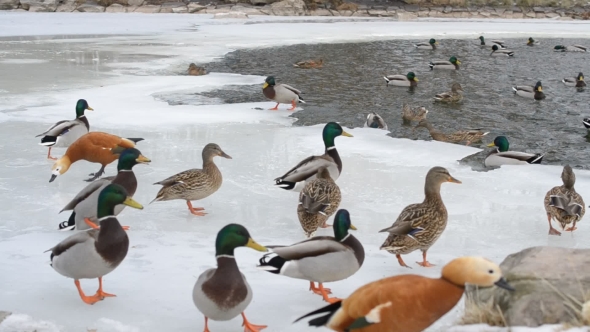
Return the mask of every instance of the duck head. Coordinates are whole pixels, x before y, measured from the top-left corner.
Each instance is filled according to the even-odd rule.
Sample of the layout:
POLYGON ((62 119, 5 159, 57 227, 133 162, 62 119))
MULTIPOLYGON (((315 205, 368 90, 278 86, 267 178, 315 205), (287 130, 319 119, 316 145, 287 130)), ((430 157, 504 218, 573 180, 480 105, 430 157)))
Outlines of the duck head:
POLYGON ((497 147, 498 151, 501 152, 507 152, 509 149, 509 143, 508 139, 504 136, 497 136, 492 143, 491 143, 486 146, 491 147, 497 147))
POLYGON ((433 38, 432 37, 429 41, 429 44, 432 45, 438 45, 438 42, 433 38))
POLYGON ((265 83, 263 85, 263 89, 267 88, 269 86, 274 86, 276 85, 275 81, 275 77, 273 76, 269 76, 265 79, 265 83))
POLYGON ((349 235, 348 231, 352 229, 353 231, 358 229, 351 223, 350 216, 349 212, 345 209, 341 209, 337 211, 334 220, 333 227, 334 231, 334 235, 337 241, 342 241, 349 235))
POLYGON ((85 99, 80 99, 77 101, 76 108, 76 118, 83 117, 86 109, 87 110, 93 111, 93 108, 90 107, 85 99))
POLYGON ((415 75, 415 73, 413 72, 408 72, 406 76, 408 80, 413 81, 419 82, 417 81, 419 81, 415 75))
POLYGON ((213 143, 209 143, 203 148, 202 155, 203 161, 212 160, 214 156, 215 157, 218 156, 223 157, 227 159, 232 159, 232 157, 227 154, 220 148, 218 144, 213 143))
POLYGON ((458 65, 462 63, 454 56, 452 56, 449 60, 449 62, 453 63, 451 64, 455 64, 458 65))
POLYGON ((570 189, 574 186, 576 178, 572 168, 568 165, 565 165, 563 169, 561 176, 563 183, 566 188, 570 189))
POLYGON ((584 81, 584 76, 582 72, 580 72, 577 77, 576 79, 579 81, 584 81))
POLYGON ((538 92, 542 92, 543 91, 541 81, 538 81, 535 86, 534 89, 534 90, 538 92))
POLYGON ((352 137, 354 136, 344 131, 340 124, 333 122, 329 122, 324 126, 322 134, 323 140, 326 148, 333 147, 334 145, 334 139, 339 136, 352 137))
POLYGON ((481 42, 480 45, 485 45, 485 41, 483 36, 481 36, 478 38, 481 42))
POLYGON ((463 91, 462 86, 458 83, 453 83, 452 87, 451 88, 452 91, 455 92, 463 91))
POLYGON ((505 279, 502 274, 500 267, 496 264, 482 257, 461 257, 453 260, 442 268, 442 278, 458 286, 462 287, 466 284, 475 285, 481 287, 491 287, 495 285, 510 291, 514 291, 514 289, 505 279))
POLYGON ((52 174, 50 178, 49 182, 53 182, 57 176, 61 175, 68 171, 71 165, 71 163, 70 158, 66 155, 56 161, 52 167, 52 174))
POLYGON ((492 47, 492 53, 499 50, 498 46, 494 44, 492 47))
POLYGON ((98 205, 97 216, 99 219, 103 217, 115 215, 114 210, 116 205, 122 204, 134 208, 139 209, 143 209, 142 205, 131 198, 126 190, 121 186, 117 184, 108 184, 100 193, 98 199, 98 205))
POLYGON ((565 51, 566 49, 566 47, 562 45, 558 45, 554 47, 554 50, 565 51))
POLYGON ((534 39, 531 37, 529 37, 528 40, 527 45, 530 45, 535 43, 534 39))
POLYGON ((265 252, 267 248, 255 242, 251 237, 248 231, 244 226, 237 224, 228 224, 218 232, 216 240, 216 256, 234 256, 234 249, 241 247, 248 247, 258 251, 265 252))
POLYGON ((129 148, 122 151, 119 157, 117 169, 120 171, 125 170, 130 171, 136 165, 140 163, 147 163, 151 162, 151 160, 142 155, 140 151, 134 148, 129 148))

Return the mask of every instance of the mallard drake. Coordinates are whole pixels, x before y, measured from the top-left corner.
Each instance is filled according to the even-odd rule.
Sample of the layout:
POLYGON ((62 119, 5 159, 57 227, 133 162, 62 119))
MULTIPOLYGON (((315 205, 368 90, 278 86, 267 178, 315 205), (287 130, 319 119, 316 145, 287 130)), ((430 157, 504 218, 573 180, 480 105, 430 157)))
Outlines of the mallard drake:
POLYGON ((577 193, 574 187, 575 181, 575 174, 570 166, 566 165, 563 169, 561 176, 563 182, 563 186, 557 186, 548 191, 544 199, 544 204, 549 224, 549 235, 561 235, 561 233, 552 227, 551 220, 554 219, 558 221, 564 231, 569 231, 573 232, 576 228, 576 223, 581 220, 585 213, 585 204, 581 195, 577 193), (570 227, 566 228, 568 224, 572 224, 570 227))
POLYGON ((435 95, 434 100, 437 101, 442 102, 453 103, 462 101, 463 97, 462 91, 463 92, 462 86, 458 83, 453 83, 451 87, 451 91, 445 92, 435 95))
POLYGON ((163 186, 159 191, 156 197, 152 202, 157 201, 165 201, 179 199, 185 200, 189 210, 193 215, 200 216, 207 215, 203 211, 203 207, 193 208, 191 201, 204 199, 217 191, 222 186, 222 175, 220 171, 213 161, 214 157, 219 156, 229 159, 233 158, 227 154, 215 143, 209 143, 203 148, 202 155, 203 164, 202 169, 191 169, 174 175, 154 184, 163 186))
POLYGON ((425 107, 418 107, 412 108, 406 103, 403 104, 402 114, 402 118, 403 120, 408 122, 415 121, 420 121, 426 118, 428 111, 425 107))
POLYGON ((274 179, 276 185, 283 189, 299 192, 304 188, 306 181, 315 179, 318 169, 323 166, 327 168, 330 173, 330 177, 336 182, 342 170, 342 162, 335 146, 335 138, 339 136, 352 137, 352 135, 344 131, 342 127, 337 123, 333 122, 328 122, 323 129, 322 136, 325 148, 325 153, 320 156, 311 156, 303 160, 281 177, 274 179))
POLYGON ((381 116, 374 112, 372 112, 367 115, 367 119, 364 125, 364 127, 374 128, 388 130, 388 127, 384 120, 381 116))
POLYGON ((294 67, 304 69, 318 68, 322 68, 323 66, 323 59, 321 58, 318 60, 311 60, 301 61, 294 64, 293 65, 294 67))
POLYGON ((498 167, 502 165, 517 165, 540 164, 545 154, 535 154, 513 151, 509 151, 509 144, 508 139, 504 136, 497 136, 492 143, 486 145, 489 147, 496 147, 496 149, 489 154, 484 161, 485 167, 498 167))
MULTIPOLYGON (((489 44, 490 45, 496 45, 500 48, 505 48, 505 42, 501 40, 491 40, 489 44)), ((480 36, 479 38, 480 42, 480 46, 485 46, 486 44, 485 40, 483 36, 480 36)))
POLYGON ((53 182, 57 176, 61 175, 67 172, 72 164, 80 160, 85 160, 94 163, 100 163, 101 167, 98 172, 90 174, 91 177, 85 181, 92 182, 102 175, 106 166, 119 158, 119 154, 126 148, 134 148, 136 143, 143 140, 143 138, 123 138, 103 132, 89 132, 78 139, 67 149, 65 155, 58 159, 52 167, 52 173, 49 182, 53 182))
POLYGON ((529 37, 526 45, 529 46, 535 46, 540 45, 540 42, 536 40, 535 40, 531 37, 529 37))
POLYGON ((293 106, 287 110, 295 110, 298 103, 306 103, 301 97, 301 91, 294 88, 286 84, 276 84, 273 76, 267 77, 263 86, 263 93, 265 97, 274 101, 278 104, 269 110, 278 110, 279 103, 289 104, 293 106))
POLYGON ((545 99, 546 97, 543 92, 541 81, 538 81, 534 87, 532 86, 518 86, 512 87, 513 90, 516 95, 530 99, 541 100, 545 99))
POLYGON ((421 127, 427 128, 431 136, 434 140, 439 141, 451 143, 457 143, 461 142, 466 141, 466 145, 470 145, 472 141, 473 142, 481 141, 482 137, 490 133, 489 132, 485 132, 480 129, 472 129, 454 132, 449 134, 443 133, 435 129, 432 125, 427 119, 422 119, 414 129, 421 127))
POLYGON ((428 42, 421 42, 414 45, 417 49, 431 50, 435 50, 436 49, 436 45, 438 45, 438 43, 435 39, 431 38, 428 42))
POLYGON ((89 123, 85 115, 85 110, 93 110, 84 99, 77 100, 76 109, 76 118, 73 120, 63 120, 56 123, 44 132, 36 136, 37 137, 43 136, 39 145, 48 146, 49 148, 47 156, 48 159, 57 160, 57 158, 52 157, 50 152, 52 147, 68 147, 79 138, 89 132, 89 123))
POLYGON ((310 290, 317 294, 322 296, 325 301, 333 303, 340 299, 329 298, 330 290, 323 287, 323 283, 344 280, 357 272, 364 262, 365 254, 363 246, 353 235, 349 233, 349 229, 357 230, 352 224, 348 210, 341 209, 336 214, 334 221, 334 237, 324 236, 319 236, 287 246, 269 246, 272 252, 264 255, 259 262, 258 268, 272 273, 310 281, 310 290), (314 286, 316 281, 319 287, 314 286))
POLYGON ((318 170, 315 179, 308 181, 303 189, 300 193, 299 202, 297 209, 298 217, 305 234, 308 238, 314 236, 318 227, 326 228, 329 227, 326 222, 329 217, 336 212, 341 201, 341 193, 339 187, 330 176, 328 169, 322 165, 318 170))
POLYGON ((188 75, 195 76, 200 76, 208 74, 204 67, 198 66, 193 63, 192 62, 189 66, 188 71, 188 75))
POLYGON ((447 221, 447 211, 440 194, 440 188, 442 183, 449 182, 461 184, 461 182, 450 175, 445 168, 436 166, 430 169, 426 176, 424 191, 425 191, 425 200, 421 203, 408 205, 402 211, 393 225, 378 232, 387 232, 390 234, 380 248, 382 250, 387 250, 390 254, 395 254, 400 265, 409 268, 402 259, 401 255, 408 254, 419 249, 423 252, 423 262, 417 262, 420 266, 427 267, 434 266, 426 260, 427 251, 436 241, 440 236, 446 227, 447 221))
POLYGON ((83 232, 78 232, 70 236, 49 250, 51 254, 50 258, 53 269, 65 277, 73 278, 81 299, 88 304, 93 304, 107 297, 111 297, 115 295, 104 292, 102 288, 102 277, 111 272, 123 261, 127 254, 129 246, 129 238, 114 215, 115 206, 122 204, 138 209, 143 209, 142 205, 132 199, 123 187, 116 184, 110 184, 101 191, 98 198, 97 217, 101 226, 99 230, 91 230, 83 232), (91 296, 85 296, 78 279, 93 279, 98 277, 99 287, 95 295, 91 296))
POLYGON ((253 299, 253 293, 245 277, 238 268, 234 255, 234 250, 239 247, 248 247, 258 251, 267 251, 267 249, 254 241, 245 227, 238 224, 229 224, 218 232, 215 245, 216 250, 215 257, 217 261, 217 268, 208 269, 199 276, 193 288, 193 301, 198 310, 205 316, 205 332, 208 332, 208 318, 217 321, 228 321, 241 314, 243 319, 244 332, 258 332, 267 326, 251 324, 243 313, 253 299))
POLYGON ((509 50, 504 48, 502 49, 497 46, 499 45, 493 45, 492 48, 492 52, 489 54, 492 56, 507 56, 511 57, 514 56, 514 51, 509 50))
MULTIPOLYGON (((117 168, 118 172, 116 176, 103 178, 89 184, 76 195, 60 212, 73 210, 68 220, 59 224, 59 229, 64 230, 72 230, 75 228, 78 230, 85 230, 89 228, 99 229, 97 225, 98 222, 97 213, 98 197, 101 191, 107 186, 112 183, 122 186, 126 190, 129 197, 133 197, 137 188, 137 180, 132 168, 139 163, 150 163, 149 159, 142 155, 140 151, 134 148, 125 149, 120 155, 117 168)), ((124 209, 125 205, 117 205, 114 211, 115 217, 124 209)), ((129 227, 123 226, 124 230, 129 227)))
POLYGON ((504 278, 498 265, 482 257, 461 257, 453 260, 443 267, 440 278, 435 279, 417 275, 401 275, 390 277, 375 281, 363 286, 352 293, 348 298, 307 314, 297 319, 296 322, 306 317, 322 314, 318 317, 309 321, 309 326, 325 326, 334 331, 382 332, 387 331, 419 332, 425 330, 454 307, 461 299, 467 284, 483 287, 497 286, 513 292, 515 290, 504 278))
POLYGON ((586 84, 584 80, 584 76, 582 72, 581 72, 576 76, 578 77, 572 77, 564 78, 562 81, 566 86, 573 87, 581 88, 586 86, 586 84))
POLYGON ((454 56, 453 56, 448 60, 450 61, 436 61, 432 62, 432 60, 429 64, 429 66, 431 70, 437 69, 454 70, 459 70, 459 65, 462 63, 454 56))
POLYGON ((587 52, 587 48, 583 46, 579 45, 563 46, 565 45, 558 45, 554 47, 555 52, 556 51, 566 52, 587 52))
POLYGON ((403 75, 391 75, 382 77, 386 80, 386 84, 389 85, 399 86, 406 87, 413 87, 417 86, 418 79, 415 75, 414 72, 408 72, 405 76, 403 75))

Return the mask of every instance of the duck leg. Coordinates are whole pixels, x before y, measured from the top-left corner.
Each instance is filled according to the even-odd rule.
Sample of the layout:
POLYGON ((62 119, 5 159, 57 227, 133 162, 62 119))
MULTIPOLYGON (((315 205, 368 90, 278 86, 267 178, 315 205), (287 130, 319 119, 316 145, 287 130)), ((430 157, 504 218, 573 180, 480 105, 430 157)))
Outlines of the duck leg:
POLYGON ((50 151, 51 153, 51 148, 50 146, 48 151, 47 158, 48 159, 53 160, 57 160, 57 158, 51 156, 50 151))
POLYGON ((427 254, 427 250, 423 251, 423 260, 422 262, 418 262, 416 263, 423 267, 431 267, 435 266, 435 265, 428 262, 426 258, 427 254))
MULTIPOLYGON (((100 227, 98 226, 88 218, 84 218, 85 223, 91 228, 94 229, 100 229, 100 227)), ((130 227, 128 226, 120 226, 125 230, 129 230, 130 227)))
POLYGON ((577 229, 576 225, 576 221, 574 221, 572 226, 565 229, 563 230, 567 232, 572 232, 577 229))
POLYGON ((100 277, 98 278, 99 282, 99 288, 95 296, 98 296, 103 298, 106 297, 116 297, 116 295, 104 292, 102 288, 102 277, 100 277))
POLYGON ((91 178, 84 180, 87 182, 91 182, 97 179, 102 175, 104 174, 104 172, 106 165, 102 165, 98 172, 89 174, 90 177, 91 175, 91 178))
POLYGON ((203 332, 210 332, 210 330, 208 328, 208 318, 209 317, 205 316, 205 328, 203 332))
POLYGON ((295 110, 296 106, 296 104, 295 100, 291 100, 293 101, 291 103, 292 107, 286 110, 291 111, 295 110))
POLYGON ((205 210, 204 208, 200 207, 195 208, 193 207, 191 202, 187 200, 187 205, 189 210, 193 215, 200 216, 204 216, 208 213, 200 212, 199 211, 205 210))
POLYGON ((561 233, 554 228, 553 227, 551 223, 552 216, 551 218, 551 216, 548 212, 547 214, 549 226, 549 235, 554 235, 561 236, 561 233))
MULTIPOLYGON (((310 290, 314 293, 320 295, 322 295, 319 288, 316 287, 314 282, 312 281, 310 281, 310 286, 309 290, 310 290)), ((324 291, 328 294, 332 294, 331 289, 327 288, 324 288, 324 291)))
POLYGON ((78 281, 76 278, 75 283, 76 287, 83 302, 84 302, 91 305, 94 304, 99 301, 103 300, 104 299, 98 296, 99 295, 87 296, 85 295, 80 285, 79 279, 78 281))
POLYGON ((396 257, 400 265, 400 266, 408 268, 412 269, 411 268, 411 267, 406 264, 403 260, 400 254, 397 254, 396 257))
POLYGON ((280 103, 277 103, 275 107, 273 108, 268 109, 270 110, 277 111, 278 109, 278 107, 280 103))
POLYGON ((267 327, 266 325, 259 325, 251 324, 247 319, 244 313, 242 312, 241 314, 243 318, 243 322, 242 326, 244 326, 244 332, 258 332, 263 329, 267 327))
POLYGON ((341 299, 334 297, 330 298, 329 296, 328 298, 328 293, 324 287, 323 288, 323 284, 318 282, 319 289, 324 300, 325 301, 329 303, 334 303, 340 301, 341 301, 341 299))

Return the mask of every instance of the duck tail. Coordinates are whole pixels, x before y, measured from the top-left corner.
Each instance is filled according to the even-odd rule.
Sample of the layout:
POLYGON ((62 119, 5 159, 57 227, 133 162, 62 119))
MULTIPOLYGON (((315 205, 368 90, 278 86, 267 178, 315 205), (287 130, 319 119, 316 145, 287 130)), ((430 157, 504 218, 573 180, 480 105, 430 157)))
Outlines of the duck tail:
POLYGON ((588 129, 590 129, 590 118, 584 118, 583 121, 583 125, 588 129))
POLYGON ((275 179, 275 185, 283 189, 288 190, 293 190, 296 184, 296 182, 286 181, 280 178, 276 178, 278 179, 275 179))
POLYGON ((283 267, 287 261, 274 252, 266 254, 259 260, 259 264, 256 268, 276 274, 280 274, 283 267))
MULTIPOLYGON (((52 146, 56 144, 57 142, 57 136, 44 136, 39 144, 43 146, 52 146)), ((37 135, 36 137, 38 137, 37 135)))
POLYGON ((433 70, 435 65, 433 64, 435 63, 430 62, 429 64, 430 70, 433 70))
POLYGON ((139 143, 137 142, 142 141, 145 139, 141 138, 126 138, 129 140, 133 141, 135 143, 139 143))
POLYGON ((294 321, 294 323, 299 321, 310 316, 316 315, 318 314, 327 313, 319 317, 313 319, 308 322, 309 326, 317 326, 315 327, 325 326, 329 321, 332 316, 340 309, 342 305, 342 300, 337 302, 333 303, 300 317, 294 321))
POLYGON ((383 77, 386 82, 387 85, 390 81, 387 77, 383 76, 383 77))
POLYGON ((528 162, 526 163, 533 164, 540 164, 545 154, 537 154, 526 161, 528 162))
POLYGON ((301 103, 307 103, 300 97, 302 96, 298 96, 298 102, 301 103))
POLYGON ((512 87, 513 92, 516 94, 517 92, 518 91, 516 87, 512 87))

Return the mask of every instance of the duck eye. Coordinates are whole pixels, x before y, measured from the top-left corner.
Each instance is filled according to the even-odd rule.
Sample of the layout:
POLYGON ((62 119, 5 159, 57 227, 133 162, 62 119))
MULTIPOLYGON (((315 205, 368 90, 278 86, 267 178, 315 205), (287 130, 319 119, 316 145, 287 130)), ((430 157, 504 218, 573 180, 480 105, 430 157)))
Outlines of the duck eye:
POLYGON ((495 273, 494 272, 494 271, 490 269, 488 272, 491 274, 495 273))

